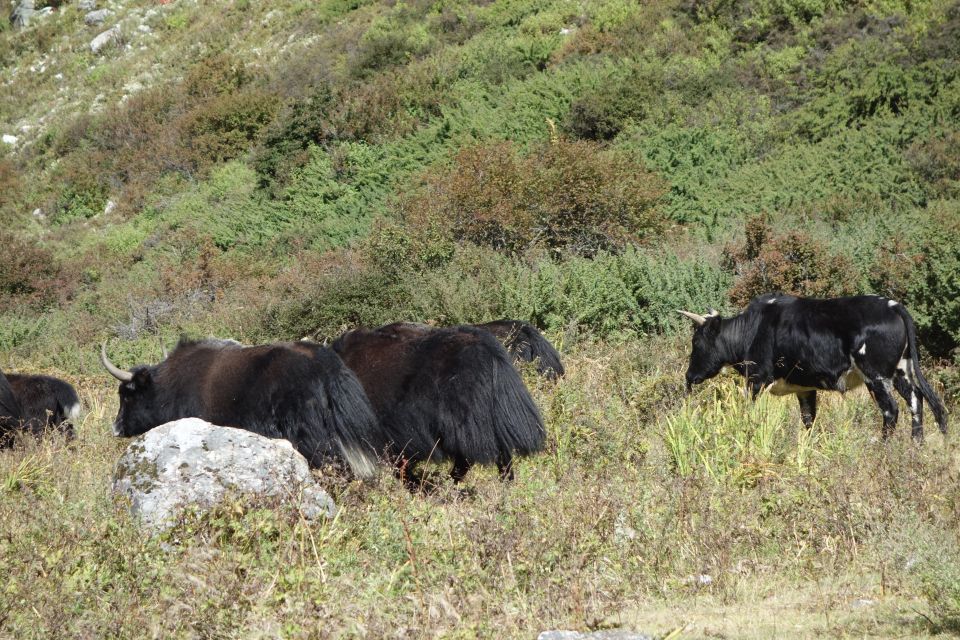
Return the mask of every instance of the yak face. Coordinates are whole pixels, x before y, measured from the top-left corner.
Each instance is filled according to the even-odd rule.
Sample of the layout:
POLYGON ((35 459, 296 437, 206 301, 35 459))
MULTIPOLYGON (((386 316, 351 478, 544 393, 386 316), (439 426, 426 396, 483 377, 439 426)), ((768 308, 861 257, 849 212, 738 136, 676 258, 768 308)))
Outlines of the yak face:
POLYGON ((692 389, 693 385, 701 383, 717 375, 727 363, 725 356, 725 351, 721 336, 721 319, 717 314, 703 318, 703 322, 696 327, 692 339, 692 350, 686 374, 686 386, 688 394, 692 389))
POLYGON ((132 378, 128 381, 121 382, 119 389, 119 398, 120 406, 114 425, 114 435, 121 437, 131 437, 142 434, 160 424, 157 419, 162 411, 158 401, 157 390, 150 367, 139 367, 132 371, 132 378))

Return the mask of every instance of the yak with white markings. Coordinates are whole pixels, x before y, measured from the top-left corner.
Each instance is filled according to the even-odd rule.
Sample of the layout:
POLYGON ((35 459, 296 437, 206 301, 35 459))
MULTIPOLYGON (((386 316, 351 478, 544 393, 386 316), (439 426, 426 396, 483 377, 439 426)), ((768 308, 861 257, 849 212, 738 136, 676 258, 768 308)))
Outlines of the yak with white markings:
POLYGON ((208 339, 197 341, 181 340, 172 353, 157 365, 136 367, 129 371, 119 369, 107 358, 105 344, 101 349, 101 362, 108 372, 119 380, 120 408, 114 424, 114 435, 128 437, 141 434, 159 425, 182 418, 197 417, 217 425, 241 428, 267 437, 288 439, 313 467, 329 461, 345 461, 358 477, 368 477, 374 474, 377 460, 372 443, 382 442, 378 422, 358 380, 333 351, 318 344, 305 342, 244 346, 229 340, 208 339))
POLYGON ((469 326, 438 328, 409 323, 397 323, 376 329, 350 331, 336 340, 331 346, 360 379, 380 421, 385 438, 378 443, 378 450, 394 461, 403 476, 410 466, 422 461, 453 459, 452 478, 459 483, 474 464, 496 464, 504 480, 513 478, 513 458, 539 452, 544 446, 545 430, 538 410, 512 363, 511 356, 490 332, 469 326))
POLYGON ((75 390, 69 383, 54 377, 39 375, 16 374, 0 372, 0 448, 12 444, 14 433, 25 432, 40 435, 49 430, 56 430, 71 438, 74 436, 74 428, 70 420, 76 419, 80 412, 80 400, 75 390))
POLYGON ((558 352, 535 326, 520 320, 502 319, 495 321, 472 325, 490 332, 498 338, 507 350, 517 361, 533 363, 538 373, 551 380, 555 380, 563 376, 565 372, 558 352))
POLYGON ((679 311, 694 322, 693 347, 686 375, 687 389, 716 375, 726 366, 732 367, 745 378, 754 397, 764 389, 775 395, 797 394, 803 423, 809 427, 816 417, 818 390, 845 391, 864 384, 883 413, 883 438, 891 436, 898 417, 898 405, 892 394, 894 389, 905 399, 912 413, 912 436, 919 441, 923 439, 923 402, 928 402, 941 432, 946 433, 946 413, 944 405, 920 370, 916 332, 913 320, 907 310, 897 301, 874 295, 822 299, 804 298, 781 294, 767 294, 753 299, 745 311, 733 317, 723 318, 715 312, 705 315, 679 311))

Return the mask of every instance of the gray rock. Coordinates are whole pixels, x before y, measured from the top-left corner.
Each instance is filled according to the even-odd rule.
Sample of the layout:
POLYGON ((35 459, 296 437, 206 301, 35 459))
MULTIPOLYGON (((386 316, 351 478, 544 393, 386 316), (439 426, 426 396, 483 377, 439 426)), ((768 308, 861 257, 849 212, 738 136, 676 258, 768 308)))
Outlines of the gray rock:
POLYGON ((34 0, 21 0, 15 7, 12 14, 11 19, 14 25, 19 28, 22 28, 28 25, 36 12, 34 0))
POLYGON ((582 633, 574 631, 558 630, 540 632, 536 640, 654 640, 652 636, 647 635, 625 630, 608 630, 593 632, 582 633))
POLYGON ((101 9, 97 10, 91 11, 85 15, 84 22, 89 26, 98 26, 102 24, 113 14, 109 9, 101 9))
POLYGON ((305 518, 333 517, 335 504, 314 480, 304 457, 293 449, 288 440, 271 439, 240 429, 216 426, 196 418, 187 418, 162 425, 133 440, 118 462, 114 475, 113 493, 128 500, 131 511, 148 529, 163 530, 186 506, 195 505, 202 509, 216 505, 228 495, 286 501, 298 505, 305 518))
POLYGON ((110 29, 99 34, 90 43, 90 48, 93 53, 97 54, 113 46, 121 44, 122 40, 122 33, 119 26, 115 26, 110 29))
POLYGON ((79 10, 82 11, 87 12, 95 10, 97 6, 97 0, 79 0, 77 5, 79 10))

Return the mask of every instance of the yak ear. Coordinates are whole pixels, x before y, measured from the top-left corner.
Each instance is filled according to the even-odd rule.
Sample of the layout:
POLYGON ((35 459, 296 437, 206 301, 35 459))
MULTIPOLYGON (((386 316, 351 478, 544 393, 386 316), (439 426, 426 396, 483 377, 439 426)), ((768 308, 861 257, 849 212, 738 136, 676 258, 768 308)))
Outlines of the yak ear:
POLYGON ((152 373, 149 367, 143 367, 133 372, 133 376, 131 382, 137 388, 141 389, 149 387, 152 383, 152 373))

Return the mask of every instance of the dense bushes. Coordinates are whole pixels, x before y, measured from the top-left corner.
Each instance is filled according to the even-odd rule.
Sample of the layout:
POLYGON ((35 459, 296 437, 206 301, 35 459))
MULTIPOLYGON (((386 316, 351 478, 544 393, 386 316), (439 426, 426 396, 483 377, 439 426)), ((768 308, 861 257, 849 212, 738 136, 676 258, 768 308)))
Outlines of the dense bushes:
POLYGON ((58 302, 65 302, 70 296, 73 284, 63 273, 59 263, 51 251, 32 241, 6 231, 0 231, 0 244, 3 248, 4 256, 0 263, 0 311, 4 311, 24 305, 37 308, 43 308, 58 302))
POLYGON ((539 245, 554 250, 565 249, 581 255, 591 255, 601 250, 621 249, 631 242, 641 241, 655 235, 664 223, 654 207, 662 189, 659 180, 627 157, 604 150, 594 143, 556 140, 523 157, 511 143, 480 145, 462 150, 455 158, 451 169, 427 176, 424 190, 401 204, 404 220, 418 232, 440 228, 453 239, 514 253, 539 245))
POLYGON ((776 233, 766 215, 747 219, 745 241, 742 246, 729 245, 724 249, 723 266, 736 275, 736 281, 729 294, 731 301, 738 306, 744 306, 755 296, 770 292, 779 292, 812 297, 833 297, 855 293, 858 282, 854 265, 844 256, 832 254, 824 244, 803 232, 776 233))
POLYGON ((240 156, 250 148, 263 127, 271 121, 278 106, 277 97, 257 87, 254 79, 237 60, 226 54, 217 54, 199 61, 179 83, 144 90, 97 116, 82 115, 58 135, 53 144, 53 151, 63 158, 58 187, 51 206, 56 221, 62 222, 81 217, 90 217, 101 211, 109 193, 130 210, 142 206, 147 195, 165 174, 175 173, 189 177, 204 176, 212 165, 240 156))

